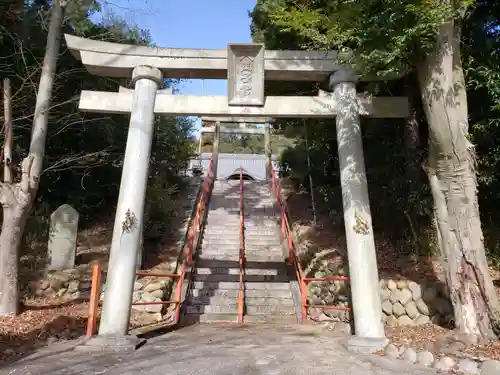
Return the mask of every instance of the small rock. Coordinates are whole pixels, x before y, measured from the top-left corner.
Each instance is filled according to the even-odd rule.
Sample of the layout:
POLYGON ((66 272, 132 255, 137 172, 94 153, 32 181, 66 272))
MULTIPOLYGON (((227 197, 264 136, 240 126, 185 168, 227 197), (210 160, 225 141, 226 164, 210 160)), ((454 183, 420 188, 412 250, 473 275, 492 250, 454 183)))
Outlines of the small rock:
POLYGON ((408 285, 408 281, 406 280, 398 280, 396 284, 397 284, 397 288, 401 290, 406 289, 408 285))
POLYGON ((387 284, 386 281, 387 280, 381 279, 380 278, 379 285, 382 290, 386 285, 387 284))
POLYGON ((422 351, 417 354, 417 363, 425 367, 431 367, 434 362, 434 357, 432 353, 428 351, 422 351))
POLYGON ((142 290, 143 289, 143 285, 139 282, 136 281, 134 284, 134 291, 142 290))
POLYGON ((156 297, 155 297, 148 292, 144 291, 142 294, 141 300, 144 302, 153 302, 158 298, 156 297))
POLYGON ((410 290, 406 288, 399 290, 398 301, 404 306, 406 306, 412 299, 412 294, 410 290))
POLYGON ((423 299, 419 299, 415 301, 416 305, 416 306, 419 312, 424 315, 429 315, 429 307, 423 299))
POLYGON ((150 294, 155 297, 159 298, 163 298, 165 294, 164 290, 162 289, 157 289, 152 291, 151 290, 150 294))
POLYGON ((144 290, 147 292, 152 292, 161 289, 163 289, 164 285, 164 283, 160 282, 153 282, 155 283, 151 283, 145 286, 144 290))
POLYGON ((51 287, 47 288, 49 289, 44 290, 44 296, 51 298, 55 297, 56 295, 56 291, 51 287))
POLYGON ((69 282, 68 287, 68 291, 69 293, 73 293, 79 290, 80 284, 81 283, 77 280, 73 280, 69 282))
POLYGON ((382 288, 380 293, 381 297, 381 301, 384 301, 389 300, 391 293, 391 291, 390 290, 386 288, 382 288))
POLYGON ((64 281, 58 278, 51 278, 49 282, 50 286, 54 291, 58 291, 60 289, 64 286, 64 281))
POLYGON ((384 348, 384 354, 388 357, 392 359, 394 359, 398 358, 399 354, 399 350, 398 347, 391 343, 384 348))
POLYGON ((411 319, 415 319, 419 314, 419 312, 416 305, 414 301, 410 301, 405 305, 405 309, 407 314, 411 319))
POLYGON ((386 324, 391 327, 393 327, 397 325, 397 318, 393 315, 389 315, 386 320, 386 324))
POLYGON ((404 306, 398 302, 393 305, 393 314, 397 317, 399 317, 406 313, 404 306))
POLYGON ((382 305, 382 309, 385 314, 390 315, 392 314, 393 310, 393 305, 390 301, 386 300, 387 301, 383 301, 382 305))
POLYGON ((387 282, 387 288, 392 291, 396 290, 397 289, 397 285, 395 281, 390 279, 387 282))
POLYGON ((48 280, 41 280, 40 282, 39 280, 38 287, 39 289, 43 290, 47 289, 50 285, 48 280))
POLYGON ((407 348, 402 355, 402 359, 410 363, 415 363, 417 360, 417 354, 414 349, 410 348, 407 348))
POLYGON ((403 315, 398 318, 398 325, 401 326, 411 326, 413 325, 413 321, 407 315, 403 315))
POLYGON ((396 290, 391 291, 390 294, 389 301, 394 304, 395 303, 397 303, 399 299, 399 290, 396 289, 396 290))
POLYGON ((408 289, 411 291, 412 295, 412 299, 415 301, 421 298, 422 296, 422 290, 421 286, 418 283, 411 281, 408 284, 408 289))
POLYGON ((468 375, 475 375, 479 374, 479 368, 477 362, 474 361, 466 358, 467 359, 460 359, 458 363, 457 368, 459 372, 468 375))
POLYGON ((446 356, 437 360, 434 364, 433 368, 434 368, 441 371, 448 371, 452 369, 455 366, 456 362, 451 358, 446 356))
POLYGON ((493 360, 489 360, 482 363, 480 374, 483 375, 496 375, 500 374, 500 361, 493 360))
POLYGON ((65 295, 68 290, 69 289, 63 288, 62 288, 57 292, 57 296, 59 297, 63 297, 61 296, 65 295))
POLYGON ((451 334, 452 338, 456 341, 459 341, 467 345, 474 345, 478 344, 479 341, 477 336, 475 335, 471 335, 458 332, 452 332, 451 334))
POLYGON ((459 341, 453 341, 455 342, 451 342, 448 346, 448 349, 454 352, 458 352, 463 351, 466 347, 467 346, 463 343, 459 341))

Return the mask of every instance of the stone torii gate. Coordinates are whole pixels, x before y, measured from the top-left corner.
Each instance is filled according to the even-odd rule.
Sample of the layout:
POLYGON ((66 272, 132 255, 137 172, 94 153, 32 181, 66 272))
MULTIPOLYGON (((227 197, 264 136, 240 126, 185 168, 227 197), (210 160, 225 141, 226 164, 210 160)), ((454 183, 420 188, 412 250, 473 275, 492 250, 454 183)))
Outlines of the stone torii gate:
POLYGON ((286 118, 336 117, 336 125, 344 215, 354 320, 355 336, 349 339, 348 345, 357 350, 374 351, 387 343, 383 327, 377 264, 364 161, 359 115, 382 118, 405 118, 409 113, 407 98, 399 97, 384 98, 356 95, 357 78, 351 70, 336 63, 337 52, 266 51, 262 44, 229 44, 227 50, 175 49, 137 46, 97 41, 65 35, 68 48, 85 66, 90 73, 102 76, 133 78, 134 91, 111 92, 81 91, 79 107, 82 111, 131 114, 119 195, 115 219, 102 315, 97 338, 109 345, 135 345, 134 338, 127 336, 136 266, 136 258, 140 243, 154 116, 159 115, 222 116, 286 118), (171 78, 187 78, 228 79, 229 96, 189 96, 160 94, 164 75, 171 78), (311 97, 297 96, 264 96, 264 76, 266 80, 289 81, 328 81, 330 92, 311 97))
POLYGON ((214 175, 217 176, 217 169, 219 149, 220 135, 221 133, 232 134, 239 134, 264 135, 264 141, 266 161, 266 177, 269 177, 269 164, 271 160, 270 131, 270 124, 271 118, 251 117, 237 117, 233 116, 221 117, 215 117, 205 116, 201 118, 202 122, 202 127, 200 133, 200 139, 198 152, 201 156, 203 137, 204 133, 214 134, 214 141, 212 149, 212 157, 214 161, 213 167, 214 169, 214 175), (264 124, 264 128, 249 128, 247 124, 264 124))

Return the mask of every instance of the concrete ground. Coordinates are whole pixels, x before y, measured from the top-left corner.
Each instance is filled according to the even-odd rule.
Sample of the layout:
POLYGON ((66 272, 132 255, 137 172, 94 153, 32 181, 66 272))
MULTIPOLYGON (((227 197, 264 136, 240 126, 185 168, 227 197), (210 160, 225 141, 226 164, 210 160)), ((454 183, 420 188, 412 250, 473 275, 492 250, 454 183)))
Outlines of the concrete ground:
POLYGON ((71 351, 57 351, 56 346, 0 369, 0 374, 27 375, 95 375, 99 374, 114 375, 165 375, 169 374, 190 375, 200 374, 207 375, 242 375, 301 374, 305 375, 320 374, 365 375, 397 375, 410 374, 415 375, 436 374, 433 370, 421 369, 400 361, 396 361, 374 355, 365 355, 348 352, 340 343, 341 338, 317 327, 309 326, 293 326, 289 327, 261 325, 249 326, 223 325, 195 325, 151 339, 142 347, 132 353, 123 353, 71 351))

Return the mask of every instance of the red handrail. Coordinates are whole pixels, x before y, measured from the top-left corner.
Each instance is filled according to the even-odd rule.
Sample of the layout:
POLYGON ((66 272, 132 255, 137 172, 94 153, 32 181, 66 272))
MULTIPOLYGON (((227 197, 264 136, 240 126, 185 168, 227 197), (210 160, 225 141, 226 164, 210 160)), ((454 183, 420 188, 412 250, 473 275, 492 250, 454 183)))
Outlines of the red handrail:
POLYGON ((239 282, 238 305, 238 323, 243 323, 244 303, 244 228, 243 205, 243 169, 244 168, 240 167, 240 214, 239 233, 240 237, 239 258, 239 282))
MULTIPOLYGON (((180 312, 183 284, 188 268, 193 262, 193 254, 195 245, 195 241, 202 229, 202 216, 206 208, 207 203, 210 196, 214 179, 213 168, 213 160, 211 160, 202 186, 202 190, 195 209, 195 215, 188 230, 187 240, 183 252, 180 269, 179 273, 163 273, 144 271, 137 271, 136 276, 146 276, 166 278, 178 279, 173 299, 168 301, 150 302, 133 302, 132 305, 166 305, 175 304, 174 319, 165 326, 173 326, 178 324, 180 317, 180 312)), ((86 336, 90 337, 96 332, 97 311, 99 303, 100 285, 101 270, 99 265, 93 267, 91 295, 91 301, 89 308, 86 336)))
POLYGON ((294 267, 298 283, 300 288, 301 300, 302 322, 307 321, 308 308, 318 308, 334 310, 343 310, 348 311, 352 309, 349 307, 342 307, 327 305, 316 305, 308 304, 307 299, 308 290, 307 286, 309 282, 343 280, 349 280, 349 277, 323 277, 319 278, 309 277, 305 277, 300 265, 300 262, 295 249, 292 230, 288 220, 286 206, 282 199, 281 190, 272 162, 269 162, 269 171, 271 179, 272 189, 281 211, 281 228, 283 235, 287 241, 290 262, 294 267))

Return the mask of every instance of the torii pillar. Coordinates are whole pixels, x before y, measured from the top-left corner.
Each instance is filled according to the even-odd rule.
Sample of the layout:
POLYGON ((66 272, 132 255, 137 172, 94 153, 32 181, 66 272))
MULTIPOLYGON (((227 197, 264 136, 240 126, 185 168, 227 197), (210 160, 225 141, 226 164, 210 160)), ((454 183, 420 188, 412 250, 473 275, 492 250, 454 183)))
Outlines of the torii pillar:
POLYGON ((133 70, 132 77, 134 88, 132 107, 121 180, 118 202, 116 211, 103 306, 98 335, 102 337, 122 335, 127 343, 123 346, 129 346, 135 344, 127 341, 134 341, 138 338, 127 336, 132 300, 132 294, 128 292, 132 290, 135 280, 137 256, 140 247, 149 164, 154 130, 154 108, 158 90, 162 86, 163 76, 159 69, 146 66, 138 66, 133 70))
POLYGON ((355 335, 347 340, 346 345, 349 349, 360 352, 371 353, 385 346, 390 341, 386 338, 382 318, 382 313, 376 252, 372 223, 363 150, 359 112, 356 89, 357 78, 352 70, 348 68, 342 68, 331 75, 329 79, 329 87, 333 94, 333 98, 338 102, 338 112, 336 118, 336 125, 340 174, 349 269, 349 277, 353 311, 355 335))

